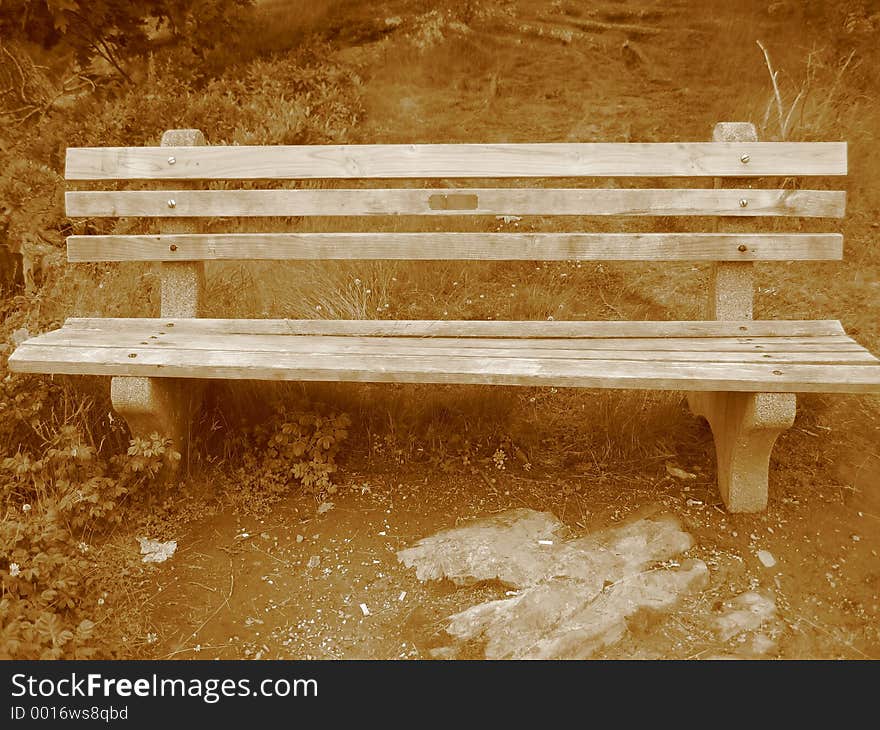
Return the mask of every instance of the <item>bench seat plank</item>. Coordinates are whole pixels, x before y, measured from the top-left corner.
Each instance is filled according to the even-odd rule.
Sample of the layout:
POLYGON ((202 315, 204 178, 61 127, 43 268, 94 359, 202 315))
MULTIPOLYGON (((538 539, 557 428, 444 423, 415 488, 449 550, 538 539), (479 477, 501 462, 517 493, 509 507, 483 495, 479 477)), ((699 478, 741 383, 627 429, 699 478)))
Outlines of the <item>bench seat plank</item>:
POLYGON ((838 320, 632 321, 603 320, 599 321, 556 320, 551 321, 517 320, 377 320, 200 318, 196 320, 169 318, 76 318, 67 318, 63 328, 108 331, 118 331, 160 328, 188 327, 193 331, 222 334, 288 334, 354 336, 524 338, 630 338, 678 337, 687 338, 718 337, 806 337, 847 336, 838 320))
MULTIPOLYGON (((170 329, 163 320, 125 320, 125 326, 100 328, 93 323, 113 320, 90 320, 92 327, 74 326, 29 339, 9 359, 9 368, 18 372, 240 379, 384 382, 470 383, 716 391, 789 392, 880 392, 880 362, 848 337, 837 335, 806 337, 743 337, 569 338, 521 340, 507 338, 330 336, 293 334, 222 334, 200 330, 200 320, 180 320, 170 329)), ((238 328, 245 329, 249 320, 239 320, 238 328)))
POLYGON ((785 233, 763 234, 703 233, 571 233, 371 232, 367 233, 243 233, 136 235, 74 235, 67 238, 68 261, 74 262, 125 261, 270 260, 578 260, 675 261, 838 260, 843 256, 842 234, 833 233, 785 233))
MULTIPOLYGON (((633 358, 646 359, 645 353, 667 352, 682 358, 697 353, 732 353, 746 359, 750 354, 760 357, 762 353, 813 353, 824 354, 863 353, 871 355, 850 338, 838 336, 819 338, 776 337, 772 338, 571 338, 565 339, 469 338, 447 337, 423 338, 403 337, 392 349, 419 352, 443 351, 453 354, 457 351, 496 350, 500 355, 509 350, 539 353, 565 351, 577 353, 600 352, 622 352, 633 358)), ((143 329, 128 332, 110 331, 69 331, 65 328, 41 335, 39 345, 77 346, 84 343, 96 347, 118 347, 138 349, 139 345, 215 350, 243 350, 309 352, 367 352, 387 348, 381 337, 325 336, 238 333, 232 336, 201 332, 197 329, 183 327, 170 330, 158 328, 151 331, 145 340, 143 329)))

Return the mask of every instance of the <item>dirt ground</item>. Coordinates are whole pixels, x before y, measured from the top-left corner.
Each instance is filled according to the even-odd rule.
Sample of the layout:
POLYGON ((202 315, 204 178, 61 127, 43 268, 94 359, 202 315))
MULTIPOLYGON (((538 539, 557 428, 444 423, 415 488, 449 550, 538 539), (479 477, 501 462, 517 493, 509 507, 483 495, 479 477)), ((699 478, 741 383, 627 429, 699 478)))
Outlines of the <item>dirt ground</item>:
MULTIPOLYGON (((723 510, 715 485, 713 446, 708 428, 695 422, 680 434, 671 434, 657 459, 594 468, 584 459, 527 472, 518 468, 444 474, 426 463, 398 464, 378 454, 356 453, 344 462, 332 508, 321 512, 313 496, 290 497, 261 519, 221 509, 177 526, 178 552, 165 563, 142 568, 134 598, 143 631, 127 640, 134 656, 165 658, 431 658, 433 649, 445 644, 445 617, 477 602, 504 595, 505 587, 491 583, 460 589, 447 582, 422 584, 396 560, 396 551, 443 528, 515 507, 552 511, 578 535, 637 515, 671 512, 696 541, 689 555, 705 560, 711 574, 708 588, 683 600, 674 612, 632 624, 626 637, 598 654, 597 658, 880 658, 880 465, 875 428, 861 399, 814 396, 793 429, 779 438, 771 467, 771 501, 764 515, 729 515, 723 510), (725 602, 750 589, 773 597, 777 616, 761 630, 767 642, 746 634, 723 642, 713 626, 725 602), (669 475, 667 463, 694 475, 690 480, 669 475), (770 552, 777 564, 766 568, 756 553, 770 552)), ((437 40, 426 34, 422 49, 398 51, 393 39, 340 47, 340 56, 363 67, 368 116, 355 141, 388 142, 437 141, 706 140, 723 109, 723 90, 705 82, 705 40, 718 18, 698 17, 685 2, 609 2, 584 15, 565 15, 564 3, 508 2, 505 18, 474 18, 465 33, 443 27, 437 40)), ((661 318, 669 292, 657 286, 615 306, 647 308, 661 318)), ((134 538, 119 536, 115 544, 130 550, 134 538)), ((472 646, 465 656, 480 658, 481 646, 472 646)))

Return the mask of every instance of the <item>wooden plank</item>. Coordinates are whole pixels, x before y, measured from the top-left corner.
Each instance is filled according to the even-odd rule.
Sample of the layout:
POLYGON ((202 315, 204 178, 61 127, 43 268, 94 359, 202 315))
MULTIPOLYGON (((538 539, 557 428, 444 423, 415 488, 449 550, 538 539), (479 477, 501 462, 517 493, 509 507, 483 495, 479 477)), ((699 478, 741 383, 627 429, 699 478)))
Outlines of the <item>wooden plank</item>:
POLYGON ((775 348, 780 351, 788 349, 805 351, 863 348, 850 337, 843 335, 820 337, 779 336, 775 337, 624 337, 518 338, 469 336, 465 337, 446 337, 305 335, 281 332, 220 332, 198 327, 145 327, 136 325, 128 329, 114 328, 96 329, 65 327, 37 336, 40 343, 76 341, 81 342, 99 342, 104 340, 112 346, 116 343, 142 340, 160 336, 166 341, 186 347, 188 343, 202 339, 219 345, 226 339, 242 342, 254 342, 287 341, 293 344, 299 341, 308 346, 333 346, 346 344, 390 341, 415 343, 419 346, 442 348, 452 347, 561 348, 599 349, 712 350, 746 350, 775 348))
POLYGON ((264 216, 521 215, 735 216, 746 217, 769 216, 844 217, 846 192, 823 190, 687 189, 460 188, 423 189, 220 190, 202 191, 185 190, 151 191, 70 191, 65 194, 67 216, 75 217, 257 217, 264 216))
POLYGON ((418 383, 476 383, 513 385, 715 391, 786 392, 880 392, 880 365, 830 365, 797 364, 640 362, 631 361, 461 357, 424 358, 375 355, 344 355, 291 353, 215 352, 197 350, 141 351, 132 359, 124 349, 46 346, 22 344, 9 359, 9 368, 16 372, 230 379, 418 383))
POLYGON ((272 334, 239 334, 235 335, 159 329, 127 332, 73 330, 63 328, 34 338, 31 342, 42 345, 140 348, 140 346, 189 349, 317 352, 404 352, 470 354, 478 350, 497 350, 499 354, 528 352, 535 353, 566 350, 571 357, 592 352, 626 352, 640 358, 640 352, 669 352, 685 358, 694 353, 729 353, 760 356, 764 353, 808 353, 815 357, 817 353, 865 353, 865 349, 847 337, 813 338, 757 338, 750 340, 735 338, 635 338, 613 339, 605 338, 557 339, 345 337, 272 334))
POLYGON ((768 320, 746 321, 529 321, 435 320, 315 320, 285 319, 202 319, 130 318, 68 318, 63 328, 121 332, 132 330, 145 333, 157 328, 168 330, 185 328, 187 332, 198 332, 224 334, 280 334, 303 335, 426 337, 534 338, 649 337, 817 337, 846 335, 838 320, 768 320))
POLYGON ((838 234, 799 233, 793 234, 652 233, 429 233, 242 233, 232 234, 72 236, 68 238, 68 260, 72 262, 123 261, 267 260, 389 260, 634 260, 671 261, 833 260, 842 258, 842 236, 838 234))
POLYGON ((151 343, 145 346, 138 341, 128 341, 127 346, 104 342, 73 342, 69 344, 36 342, 31 344, 42 347, 86 347, 96 349, 121 349, 127 352, 141 353, 149 351, 172 352, 178 350, 198 350, 208 352, 255 352, 285 354, 372 355, 417 356, 425 358, 468 357, 519 359, 620 360, 703 362, 810 362, 824 364, 843 362, 877 363, 876 358, 863 348, 847 348, 840 350, 782 350, 769 352, 765 350, 672 350, 560 348, 525 348, 479 347, 445 348, 419 346, 411 341, 404 344, 379 341, 365 344, 351 343, 335 346, 325 343, 309 346, 303 342, 293 343, 277 340, 270 342, 240 342, 233 340, 216 346, 212 343, 196 340, 189 344, 167 343, 151 343))
POLYGON ((293 179, 338 178, 471 178, 633 176, 639 177, 758 176, 844 175, 847 171, 847 147, 845 142, 794 142, 726 143, 703 142, 699 143, 580 143, 249 146, 67 148, 66 179, 74 180, 143 179, 293 179))

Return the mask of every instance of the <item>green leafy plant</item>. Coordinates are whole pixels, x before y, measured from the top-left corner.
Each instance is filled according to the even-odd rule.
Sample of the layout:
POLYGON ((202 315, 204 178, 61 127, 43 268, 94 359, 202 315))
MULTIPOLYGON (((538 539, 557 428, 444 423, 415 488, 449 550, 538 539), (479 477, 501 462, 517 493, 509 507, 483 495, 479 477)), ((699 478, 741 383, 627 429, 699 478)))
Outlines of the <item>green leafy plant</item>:
POLYGON ((350 420, 347 414, 335 414, 326 417, 312 414, 301 414, 294 420, 287 420, 269 439, 266 464, 269 470, 299 481, 307 491, 318 493, 332 489, 331 476, 336 470, 335 458, 343 441, 347 438, 350 420))
POLYGON ((253 447, 242 456, 242 466, 235 471, 237 489, 246 489, 271 500, 289 492, 295 486, 302 487, 306 492, 319 496, 336 493, 332 479, 338 468, 337 459, 343 444, 348 438, 351 420, 346 413, 332 413, 325 415, 312 412, 289 413, 279 408, 274 419, 253 429, 253 447))
POLYGON ((104 599, 98 594, 97 573, 91 546, 130 515, 146 513, 145 506, 161 498, 161 473, 166 460, 176 456, 169 452, 170 442, 156 434, 147 439, 132 439, 126 452, 103 455, 89 434, 96 426, 94 401, 45 378, 7 375, 0 383, 0 433, 4 447, 17 449, 0 453, 0 576, 0 659, 30 659, 85 658, 111 655, 115 650, 100 633, 94 631, 104 599))

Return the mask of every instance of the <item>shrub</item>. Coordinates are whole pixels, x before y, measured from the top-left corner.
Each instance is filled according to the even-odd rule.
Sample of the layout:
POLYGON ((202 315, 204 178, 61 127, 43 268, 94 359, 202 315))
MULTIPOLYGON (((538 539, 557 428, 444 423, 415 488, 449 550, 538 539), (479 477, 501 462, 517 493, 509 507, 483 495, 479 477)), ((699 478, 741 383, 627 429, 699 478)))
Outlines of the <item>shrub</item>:
POLYGON ((332 479, 337 470, 337 460, 342 446, 348 437, 351 420, 347 414, 331 412, 325 415, 315 412, 294 411, 288 412, 279 407, 273 420, 250 429, 243 441, 252 445, 241 457, 241 466, 234 471, 236 490, 244 490, 262 504, 266 505, 290 492, 292 487, 298 486, 319 498, 336 492, 332 479))
POLYGON ((96 422, 94 401, 82 393, 77 394, 45 378, 8 375, 0 383, 0 471, 0 501, 5 509, 0 531, 0 659, 82 659, 114 652, 106 637, 93 632, 100 599, 95 576, 95 562, 89 558, 90 545, 130 515, 145 513, 144 506, 161 497, 155 486, 169 443, 160 437, 132 440, 127 452, 108 456, 99 452, 88 434, 96 422))

